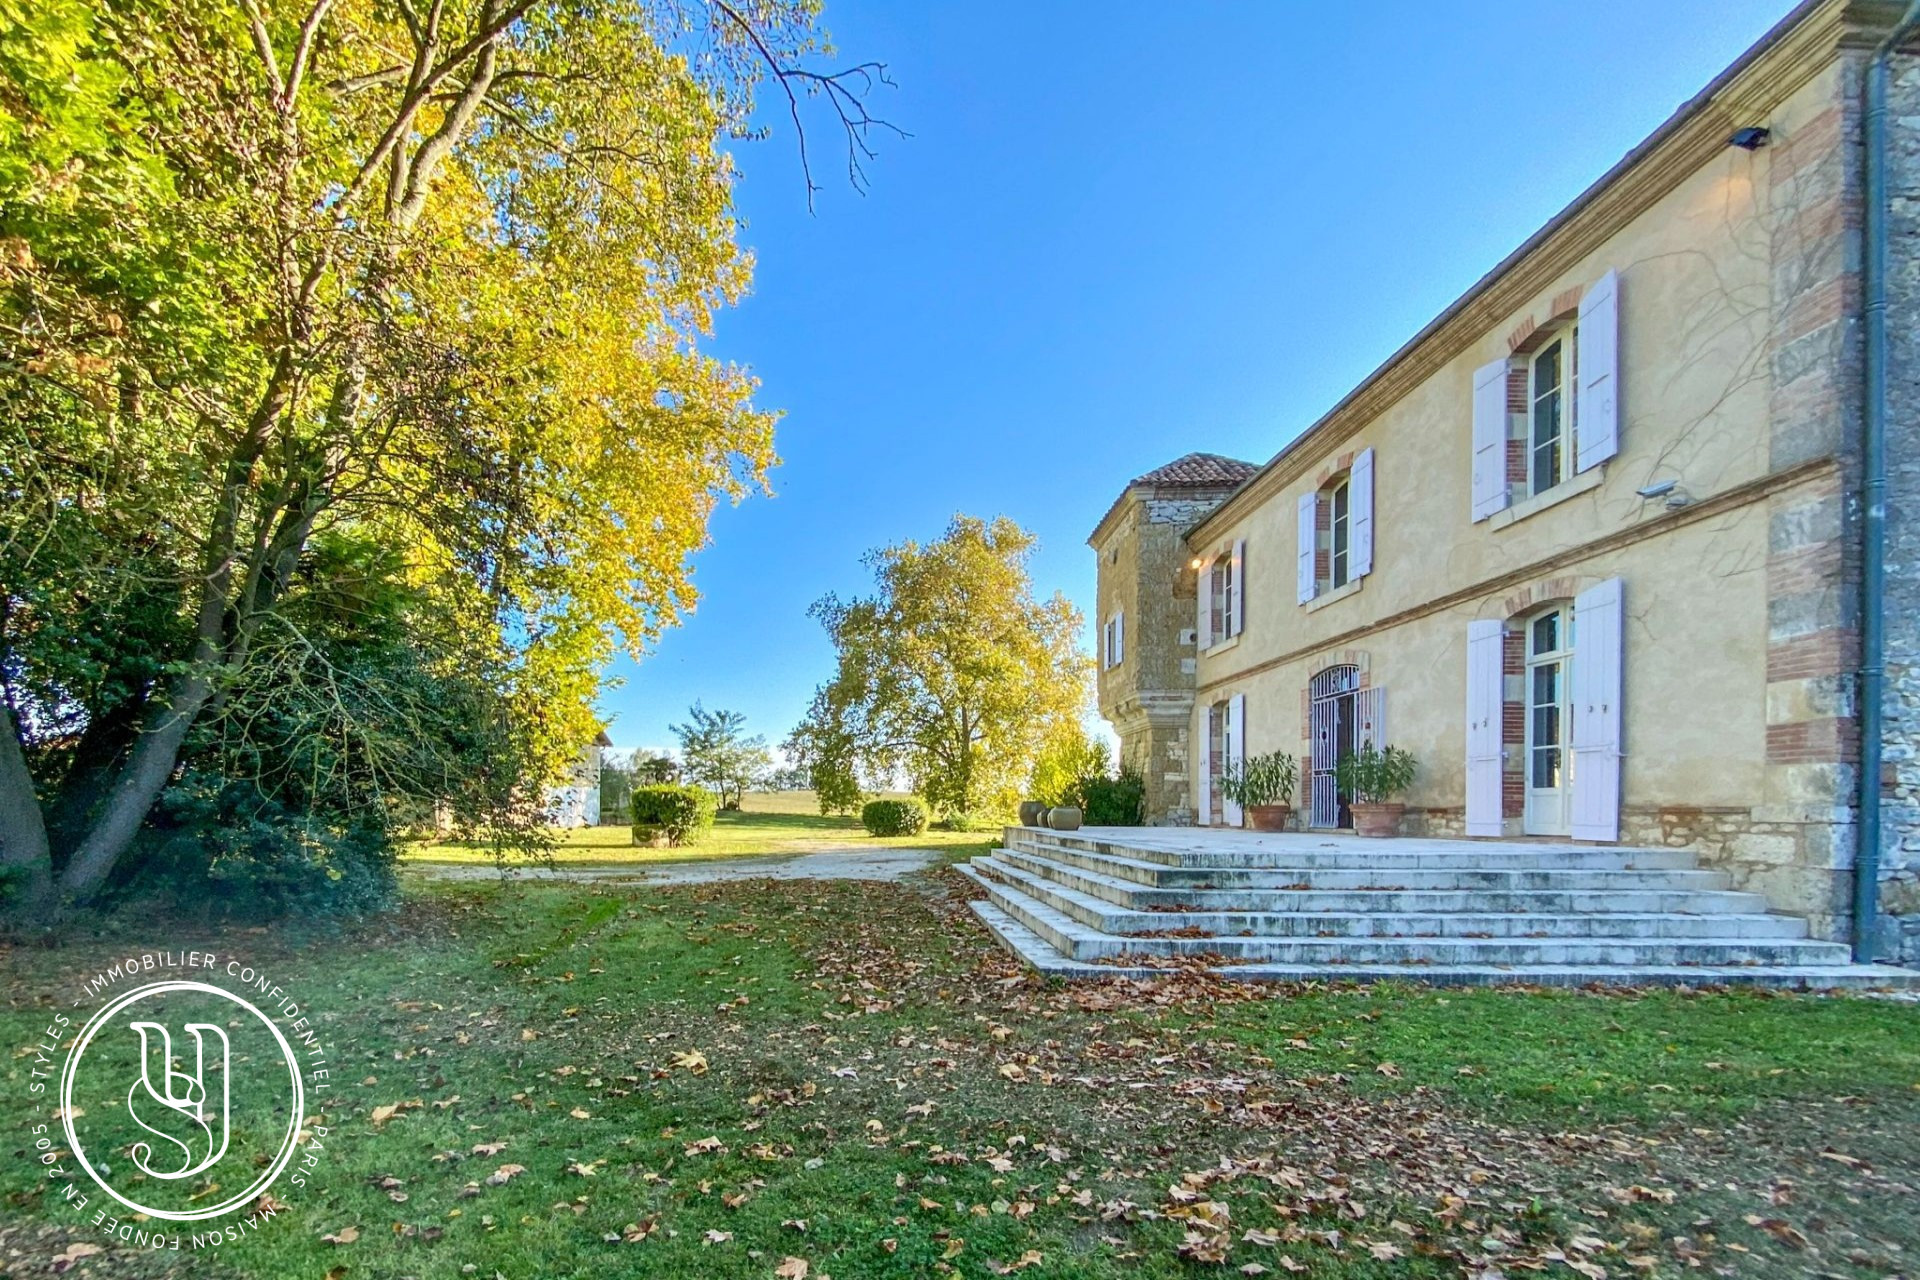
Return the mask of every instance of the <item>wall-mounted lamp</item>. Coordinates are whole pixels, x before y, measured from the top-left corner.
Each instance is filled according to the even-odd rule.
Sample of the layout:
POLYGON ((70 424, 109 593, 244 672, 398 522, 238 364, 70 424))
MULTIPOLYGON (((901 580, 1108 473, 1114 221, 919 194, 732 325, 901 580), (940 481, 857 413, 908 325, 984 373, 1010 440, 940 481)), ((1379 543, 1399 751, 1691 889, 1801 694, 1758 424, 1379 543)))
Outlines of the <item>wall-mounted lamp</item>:
POLYGON ((1189 568, 1197 571, 1203 566, 1203 560, 1199 557, 1195 557, 1190 562, 1189 568))
POLYGON ((1727 140, 1729 145, 1750 151, 1754 151, 1768 144, 1772 134, 1769 128, 1757 126, 1748 126, 1735 131, 1727 140))
POLYGON ((1667 479, 1649 484, 1636 490, 1637 496, 1649 500, 1664 498, 1666 506, 1670 509, 1678 509, 1690 505, 1692 498, 1676 479, 1667 479))

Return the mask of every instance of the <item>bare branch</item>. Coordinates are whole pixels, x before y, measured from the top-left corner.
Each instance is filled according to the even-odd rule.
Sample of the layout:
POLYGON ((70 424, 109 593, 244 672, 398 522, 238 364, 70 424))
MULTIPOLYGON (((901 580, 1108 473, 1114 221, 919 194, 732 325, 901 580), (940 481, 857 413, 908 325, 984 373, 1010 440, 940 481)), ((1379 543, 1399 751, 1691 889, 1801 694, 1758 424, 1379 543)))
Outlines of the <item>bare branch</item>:
POLYGON ((775 78, 785 96, 794 127, 810 212, 814 207, 814 194, 821 189, 813 179, 806 132, 795 87, 800 84, 807 92, 822 92, 836 112, 846 138, 848 171, 851 186, 864 194, 867 183, 862 160, 875 157, 867 138, 874 128, 884 129, 901 138, 911 136, 896 125, 869 112, 864 99, 875 81, 893 87, 883 63, 869 62, 830 75, 785 64, 769 46, 756 27, 727 0, 714 0, 715 7, 745 36, 775 78), (851 87, 857 80, 859 89, 851 87))

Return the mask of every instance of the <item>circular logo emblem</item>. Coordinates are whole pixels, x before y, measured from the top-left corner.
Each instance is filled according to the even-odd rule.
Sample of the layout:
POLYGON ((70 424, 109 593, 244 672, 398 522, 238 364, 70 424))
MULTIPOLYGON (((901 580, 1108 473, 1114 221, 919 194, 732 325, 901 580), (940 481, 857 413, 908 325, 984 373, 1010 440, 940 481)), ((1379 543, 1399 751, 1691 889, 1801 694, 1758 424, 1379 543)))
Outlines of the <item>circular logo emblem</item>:
POLYGON ((135 1212, 180 1223, 212 1219, 246 1206, 266 1193, 294 1157, 306 1116, 306 1089, 294 1048, 274 1021, 249 1001, 216 985, 173 979, 131 988, 101 1007, 75 1036, 62 1073, 59 1098, 65 1135, 75 1161, 106 1194, 135 1212))

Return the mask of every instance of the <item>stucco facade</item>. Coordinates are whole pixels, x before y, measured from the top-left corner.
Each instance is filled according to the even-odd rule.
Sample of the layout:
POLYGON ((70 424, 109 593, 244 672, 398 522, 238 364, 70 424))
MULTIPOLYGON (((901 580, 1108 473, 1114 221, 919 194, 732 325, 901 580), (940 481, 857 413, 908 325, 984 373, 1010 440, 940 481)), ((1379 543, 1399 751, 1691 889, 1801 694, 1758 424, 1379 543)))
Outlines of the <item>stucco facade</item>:
MULTIPOLYGON (((1205 629, 1195 594, 1224 581, 1230 594, 1210 642, 1181 651, 1171 624, 1139 637, 1141 670, 1192 661, 1186 804, 1155 811, 1163 821, 1224 819, 1220 805, 1194 809, 1225 761, 1280 750, 1310 762, 1367 739, 1410 749, 1420 762, 1404 825, 1406 834, 1561 837, 1690 848, 1830 938, 1848 937, 1859 724, 1855 697, 1859 630, 1861 67, 1893 15, 1886 5, 1831 0, 1799 6, 1766 40, 1272 460, 1184 530, 1184 555, 1158 549, 1141 521, 1108 517, 1099 534, 1102 609, 1125 590, 1140 616, 1159 610, 1205 629), (1762 146, 1729 145, 1746 128, 1766 129, 1762 146)), ((1884 950, 1903 959, 1920 957, 1920 585, 1920 427, 1920 252, 1920 59, 1896 56, 1893 476, 1891 505, 1884 950)), ((1347 797, 1301 792, 1297 824, 1344 823, 1347 797)), ((1102 684, 1102 707, 1116 723, 1127 704, 1102 684)))

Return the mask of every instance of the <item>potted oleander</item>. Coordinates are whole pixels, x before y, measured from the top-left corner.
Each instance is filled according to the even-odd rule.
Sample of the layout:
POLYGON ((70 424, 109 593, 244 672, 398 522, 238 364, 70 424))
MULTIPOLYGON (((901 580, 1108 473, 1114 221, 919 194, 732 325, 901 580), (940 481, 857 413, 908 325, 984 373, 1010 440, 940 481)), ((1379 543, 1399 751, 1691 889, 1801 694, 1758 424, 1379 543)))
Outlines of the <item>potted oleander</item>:
POLYGON ((1348 797, 1356 834, 1369 837, 1386 837, 1398 834, 1405 807, 1397 798, 1409 790, 1416 773, 1416 760, 1409 751, 1391 745, 1379 750, 1369 742, 1359 751, 1342 755, 1335 765, 1335 780, 1340 792, 1348 797))
POLYGON ((1227 766, 1219 784, 1222 796, 1242 808, 1245 824, 1255 831, 1274 832, 1286 830, 1298 778, 1298 770, 1295 758, 1288 753, 1278 751, 1227 766))

